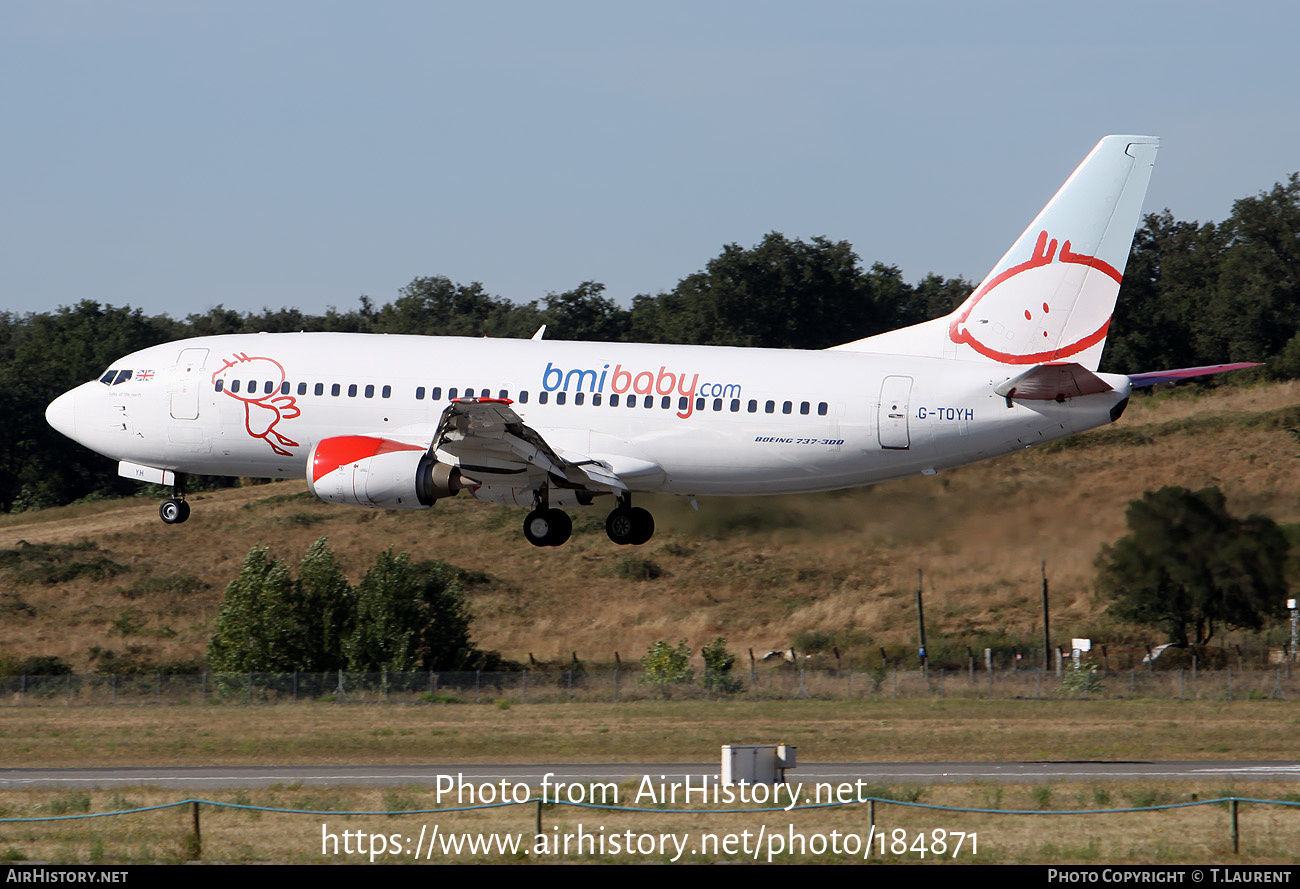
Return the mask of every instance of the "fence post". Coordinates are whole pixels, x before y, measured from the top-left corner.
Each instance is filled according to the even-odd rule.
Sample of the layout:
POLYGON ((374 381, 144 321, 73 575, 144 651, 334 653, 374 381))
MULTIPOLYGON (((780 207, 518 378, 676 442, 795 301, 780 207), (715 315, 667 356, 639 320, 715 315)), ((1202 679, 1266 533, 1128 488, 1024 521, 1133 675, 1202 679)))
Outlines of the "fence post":
POLYGON ((1234 854, 1239 854, 1239 836, 1238 813, 1238 801, 1235 797, 1230 800, 1230 830, 1232 845, 1232 850, 1234 854))
POLYGON ((196 800, 192 802, 192 819, 193 831, 191 840, 192 844, 191 850, 192 858, 189 860, 201 860, 201 840, 200 825, 199 802, 196 800))

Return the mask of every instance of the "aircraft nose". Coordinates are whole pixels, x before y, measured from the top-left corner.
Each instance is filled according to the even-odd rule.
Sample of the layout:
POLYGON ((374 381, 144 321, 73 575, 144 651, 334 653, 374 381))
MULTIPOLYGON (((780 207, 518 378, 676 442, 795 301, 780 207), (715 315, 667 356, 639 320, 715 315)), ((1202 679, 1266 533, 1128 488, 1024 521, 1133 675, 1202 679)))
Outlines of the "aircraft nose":
POLYGON ((71 390, 59 396, 48 405, 45 415, 48 424, 56 430, 67 437, 75 440, 76 431, 75 418, 75 396, 76 390, 71 390))

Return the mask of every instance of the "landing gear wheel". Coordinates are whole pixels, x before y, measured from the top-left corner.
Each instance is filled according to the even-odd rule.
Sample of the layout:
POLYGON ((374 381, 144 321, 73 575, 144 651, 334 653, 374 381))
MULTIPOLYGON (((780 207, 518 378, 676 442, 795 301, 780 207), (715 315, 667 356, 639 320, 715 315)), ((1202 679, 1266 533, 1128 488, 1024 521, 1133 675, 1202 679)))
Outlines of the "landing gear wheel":
POLYGON ((536 509, 529 513, 524 522, 524 535, 529 542, 536 546, 559 546, 568 541, 572 531, 572 523, 570 517, 560 509, 536 509))
POLYGON ((609 513, 606 523, 607 534, 612 542, 621 545, 642 545, 650 540, 654 532, 654 521, 652 515, 645 509, 638 507, 618 507, 609 513))
POLYGON ((190 517, 190 507, 187 501, 176 499, 166 499, 160 506, 159 511, 160 517, 165 524, 182 524, 190 517))

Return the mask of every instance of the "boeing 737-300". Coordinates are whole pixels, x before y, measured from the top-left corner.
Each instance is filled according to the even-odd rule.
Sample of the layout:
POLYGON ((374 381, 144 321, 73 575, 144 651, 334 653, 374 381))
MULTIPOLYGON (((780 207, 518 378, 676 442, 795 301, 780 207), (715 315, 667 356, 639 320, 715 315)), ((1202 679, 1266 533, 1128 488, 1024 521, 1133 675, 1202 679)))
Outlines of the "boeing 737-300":
POLYGON ((48 405, 47 420, 59 432, 118 462, 121 475, 174 488, 159 510, 164 522, 182 523, 190 516, 183 485, 189 474, 305 479, 315 495, 328 502, 375 508, 423 509, 463 490, 476 499, 528 507, 523 534, 536 546, 558 546, 570 538, 571 522, 565 510, 612 497, 605 528, 615 544, 644 544, 655 531, 651 513, 631 504, 634 494, 747 495, 824 491, 928 474, 1061 438, 1118 419, 1133 387, 1245 365, 1231 365, 1128 376, 1097 371, 1158 145, 1152 136, 1108 136, 1098 144, 965 302, 949 316, 820 351, 335 333, 255 334, 196 338, 137 351, 48 405))

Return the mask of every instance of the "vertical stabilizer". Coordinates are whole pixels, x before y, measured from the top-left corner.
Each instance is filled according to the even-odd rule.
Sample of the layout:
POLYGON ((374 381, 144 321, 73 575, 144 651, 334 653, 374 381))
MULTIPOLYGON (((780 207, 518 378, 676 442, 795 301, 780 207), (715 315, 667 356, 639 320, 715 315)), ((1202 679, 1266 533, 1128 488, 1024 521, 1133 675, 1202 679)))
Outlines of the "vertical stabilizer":
POLYGON ((945 318, 859 341, 838 348, 948 357, 1017 366, 1067 360, 1097 370, 1158 146, 1157 138, 1145 136, 1109 136, 1101 140, 966 301, 955 312, 945 318))

